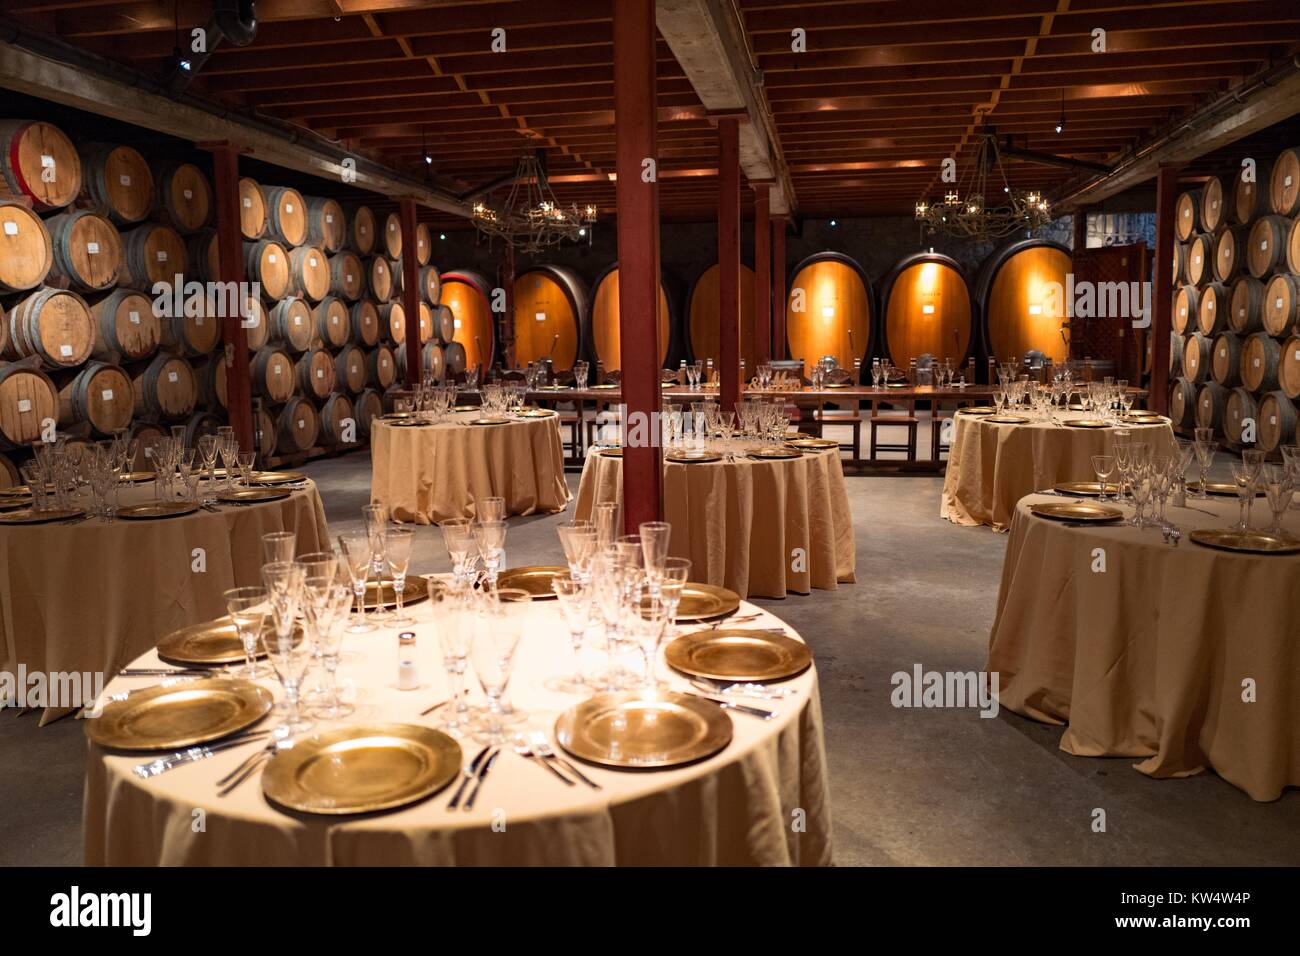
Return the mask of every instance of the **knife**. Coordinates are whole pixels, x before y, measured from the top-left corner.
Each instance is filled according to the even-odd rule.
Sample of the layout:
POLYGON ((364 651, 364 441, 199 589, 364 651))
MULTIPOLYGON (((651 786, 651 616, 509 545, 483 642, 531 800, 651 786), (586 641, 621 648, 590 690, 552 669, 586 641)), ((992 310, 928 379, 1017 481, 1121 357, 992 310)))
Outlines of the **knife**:
POLYGON ((192 747, 146 763, 137 765, 133 769, 134 774, 143 779, 148 779, 168 771, 178 766, 203 760, 225 750, 260 741, 271 730, 261 730, 212 744, 192 747))
POLYGON ((501 753, 501 749, 497 748, 489 757, 478 774, 476 783, 467 800, 463 808, 467 812, 472 808, 474 803, 486 777, 501 753))
POLYGON ((714 697, 699 693, 686 692, 690 696, 710 701, 725 709, 735 710, 761 719, 766 721, 778 716, 777 712, 738 704, 731 701, 714 697))

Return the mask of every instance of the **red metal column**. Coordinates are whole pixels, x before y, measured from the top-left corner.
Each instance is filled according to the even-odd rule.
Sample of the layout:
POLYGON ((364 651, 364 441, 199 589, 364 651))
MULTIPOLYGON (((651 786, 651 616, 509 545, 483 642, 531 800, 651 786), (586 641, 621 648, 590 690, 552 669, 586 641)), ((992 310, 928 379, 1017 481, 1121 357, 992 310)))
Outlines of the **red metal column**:
POLYGON ((718 245, 720 309, 719 314, 720 335, 721 409, 732 412, 741 395, 740 357, 740 277, 739 118, 722 116, 718 121, 719 164, 718 245))
POLYGON ((634 534, 641 522, 659 519, 662 513, 662 467, 660 459, 658 417, 661 395, 657 314, 660 277, 659 213, 657 171, 649 175, 646 160, 657 162, 656 123, 656 32, 654 0, 620 0, 613 7, 617 219, 622 387, 622 397, 630 439, 637 434, 630 429, 639 424, 647 442, 629 442, 623 454, 623 494, 624 528, 634 534))
POLYGON ((787 217, 779 216, 771 218, 772 297, 773 357, 779 360, 787 358, 786 315, 787 298, 786 287, 785 236, 787 217))
POLYGON ((1152 316, 1149 332, 1152 337, 1152 366, 1149 407, 1163 414, 1167 412, 1169 383, 1168 383, 1172 322, 1173 256, 1175 236, 1176 205, 1178 190, 1178 171, 1177 167, 1161 166, 1157 175, 1156 248, 1151 302, 1152 316))
POLYGON ((754 239, 754 301, 755 349, 758 362, 765 363, 771 360, 773 353, 771 311, 770 184, 760 182, 753 184, 755 195, 754 239))
MULTIPOLYGON (((218 235, 219 279, 223 284, 232 283, 241 290, 245 278, 240 213, 238 157, 240 149, 232 144, 212 144, 205 147, 212 153, 214 172, 214 194, 218 235)), ((227 404, 228 419, 242 450, 260 451, 254 441, 247 337, 243 322, 245 306, 244 296, 240 293, 240 315, 223 317, 223 338, 225 345, 227 404)))
POLYGON ((400 201, 400 214, 402 242, 403 295, 402 299, 406 320, 406 382, 409 387, 419 384, 422 378, 422 367, 420 341, 419 287, 417 253, 417 217, 415 200, 403 197, 400 201))

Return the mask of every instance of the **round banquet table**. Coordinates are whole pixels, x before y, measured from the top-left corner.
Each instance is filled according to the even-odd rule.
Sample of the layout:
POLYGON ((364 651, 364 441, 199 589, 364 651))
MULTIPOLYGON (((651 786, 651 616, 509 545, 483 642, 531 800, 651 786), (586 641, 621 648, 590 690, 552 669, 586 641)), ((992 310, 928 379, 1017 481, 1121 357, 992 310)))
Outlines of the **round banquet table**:
MULTIPOLYGON (((809 593, 810 588, 829 589, 855 581, 855 537, 838 448, 807 450, 796 460, 757 460, 746 457, 743 451, 755 443, 733 442, 734 457, 711 463, 664 462, 663 494, 664 520, 673 525, 669 554, 692 560, 691 579, 725 587, 743 596, 785 597, 788 592, 809 593)), ((594 449, 584 461, 574 517, 589 520, 597 502, 622 502, 622 459, 594 449)))
MULTIPOLYGON (((1257 800, 1275 800, 1286 786, 1300 786, 1300 618, 1294 613, 1300 588, 1300 555, 1267 555, 1222 551, 1192 543, 1187 535, 1196 528, 1226 528, 1238 519, 1236 498, 1189 500, 1190 508, 1167 507, 1166 518, 1179 526, 1183 536, 1177 547, 1166 544, 1158 530, 1109 525, 1074 527, 1031 514, 1032 503, 1063 501, 1061 497, 1031 496, 1019 504, 1011 527, 987 666, 1000 677, 999 703, 1031 719, 1067 725, 1059 747, 1075 755, 1143 757, 1135 769, 1157 778, 1187 776, 1209 768, 1257 800), (1255 682, 1255 701, 1243 701, 1246 680, 1255 682), (1097 571, 1099 550, 1104 551, 1105 571, 1097 571)), ((1300 512, 1290 511, 1283 524, 1288 533, 1300 537, 1300 512)), ((1254 506, 1254 523, 1264 523, 1269 508, 1261 496, 1254 506)))
MULTIPOLYGON (((745 701, 780 713, 769 722, 741 714, 730 716, 735 737, 720 753, 691 765, 659 771, 621 771, 578 763, 601 790, 564 785, 543 768, 504 748, 471 811, 446 809, 456 783, 426 800, 391 812, 349 817, 315 816, 286 812, 267 802, 258 773, 226 797, 217 799, 215 783, 257 748, 239 747, 143 781, 131 769, 149 756, 114 754, 89 743, 83 826, 87 865, 830 865, 831 825, 817 677, 814 666, 782 685, 797 688, 797 695, 777 701, 745 701), (193 827, 196 810, 203 810, 204 830, 193 827)), ((433 604, 411 605, 416 624, 419 690, 396 689, 397 632, 391 629, 345 637, 339 676, 356 687, 356 713, 341 721, 317 721, 315 732, 356 723, 399 722, 437 726, 437 715, 418 717, 423 709, 450 696, 434 626, 433 604)), ((529 713, 527 727, 552 733, 556 717, 583 698, 546 689, 546 680, 572 665, 570 642, 554 602, 537 601, 523 611, 536 621, 525 626, 508 694, 514 706, 529 713)), ((736 615, 760 614, 742 627, 782 627, 778 618, 744 603, 736 615)), ((158 682, 153 679, 116 679, 107 693, 158 682)), ((463 760, 468 763, 481 745, 470 739, 462 741, 463 760)), ((471 703, 483 703, 470 666, 471 703)), ((158 661, 151 652, 136 662, 147 667, 158 661)), ((687 689, 686 680, 673 676, 674 689, 687 689)), ((261 682, 280 698, 279 685, 261 682)))
MULTIPOLYGON (((220 504, 215 512, 201 509, 187 515, 156 520, 90 519, 73 524, 0 525, 0 629, 3 639, 0 671, 36 673, 102 673, 106 679, 170 631, 226 613, 222 592, 233 587, 259 584, 262 559, 261 535, 275 531, 296 530, 299 553, 330 547, 323 505, 313 482, 307 481, 286 498, 242 506, 220 504)), ((119 505, 153 501, 155 484, 151 481, 120 486, 119 505)), ((78 708, 49 707, 42 712, 41 725, 78 708)))
POLYGON ((375 419, 371 428, 372 462, 371 502, 385 504, 394 520, 429 524, 453 517, 473 517, 476 498, 502 496, 511 516, 562 511, 570 497, 564 478, 564 460, 557 413, 488 425, 468 425, 481 416, 478 411, 454 413, 448 421, 420 426, 394 425, 393 420, 375 419))
MULTIPOLYGON (((958 412, 954 417, 954 426, 942 494, 940 516, 960 525, 989 525, 1000 533, 1008 529, 1018 501, 1027 495, 1065 481, 1097 481, 1090 457, 1111 452, 1115 427, 1100 429, 1072 427, 1047 421, 1035 421, 1023 424, 1001 424, 987 421, 984 416, 958 412)), ((1133 440, 1151 442, 1155 455, 1169 455, 1174 453, 1174 435, 1170 419, 1160 418, 1152 425, 1124 424, 1132 432, 1133 440)), ((1056 413, 1060 422, 1096 418, 1088 413, 1066 411, 1056 413)))

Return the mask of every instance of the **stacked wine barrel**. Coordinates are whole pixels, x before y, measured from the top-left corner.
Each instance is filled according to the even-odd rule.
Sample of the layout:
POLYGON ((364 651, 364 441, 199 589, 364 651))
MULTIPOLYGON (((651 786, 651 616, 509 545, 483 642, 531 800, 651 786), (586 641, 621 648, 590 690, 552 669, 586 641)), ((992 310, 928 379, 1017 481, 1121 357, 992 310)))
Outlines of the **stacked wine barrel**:
POLYGON ((1210 178, 1201 189, 1180 194, 1176 207, 1172 326, 1170 411, 1177 427, 1189 431, 1196 427, 1212 427, 1221 441, 1234 448, 1255 445, 1270 452, 1300 440, 1300 160, 1300 147, 1284 150, 1270 166, 1260 162, 1250 183, 1237 176, 1210 178))

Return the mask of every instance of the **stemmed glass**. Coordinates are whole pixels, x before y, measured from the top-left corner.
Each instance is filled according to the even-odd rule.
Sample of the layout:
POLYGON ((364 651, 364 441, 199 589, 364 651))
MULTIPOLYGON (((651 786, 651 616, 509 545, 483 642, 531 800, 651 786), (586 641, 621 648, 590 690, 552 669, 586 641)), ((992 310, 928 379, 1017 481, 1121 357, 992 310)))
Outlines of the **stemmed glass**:
POLYGON ((474 539, 483 560, 486 575, 491 589, 495 590, 498 576, 502 561, 507 530, 507 524, 503 521, 477 521, 473 527, 474 539))
POLYGON ((1243 460, 1231 462, 1230 467, 1231 475, 1239 497, 1239 518, 1232 530, 1243 533, 1249 531, 1249 506, 1255 494, 1254 482, 1257 473, 1254 468, 1243 460))
POLYGON ((1157 521, 1161 527, 1167 527, 1165 516, 1165 503, 1168 497, 1170 488, 1171 458, 1167 456, 1152 456, 1149 466, 1149 472, 1151 485, 1153 520, 1157 521))
POLYGON ((659 686, 656 670, 659 651, 665 635, 669 621, 666 604, 650 590, 649 582, 638 588, 634 596, 634 614, 632 621, 644 661, 644 684, 647 689, 654 689, 659 686))
MULTIPOLYGON (((332 551, 317 551, 300 555, 295 561, 303 570, 305 584, 304 591, 304 617, 310 622, 311 601, 315 601, 320 620, 325 620, 323 615, 326 610, 326 584, 336 579, 340 561, 338 555, 332 551), (312 585, 314 581, 319 594, 312 591, 312 585)), ((320 636, 320 626, 310 630, 314 663, 323 669, 324 648, 320 636)), ((307 696, 320 695, 325 692, 324 684, 318 683, 307 692, 307 696)))
POLYGON ((216 499, 211 486, 215 480, 215 464, 218 454, 219 441, 217 435, 210 434, 199 437, 196 448, 203 465, 203 470, 210 482, 203 498, 203 504, 214 504, 216 499))
POLYGON ((589 370, 589 366, 587 362, 581 360, 574 363, 572 370, 574 378, 575 387, 578 391, 586 389, 589 370))
POLYGON ((557 597, 562 619, 570 633, 574 659, 574 673, 555 682, 556 689, 565 692, 577 693, 590 689, 583 674, 581 654, 586 630, 591 618, 590 597, 587 589, 578 581, 573 578, 558 577, 552 580, 552 588, 557 597))
POLYGON ((504 724, 508 717, 503 701, 513 669, 515 656, 521 636, 523 617, 519 609, 527 605, 529 596, 524 592, 509 595, 504 600, 495 592, 483 600, 479 608, 476 631, 471 645, 470 654, 479 683, 489 703, 480 726, 480 742, 498 745, 504 743, 504 724))
POLYGON ((472 574, 472 569, 477 560, 477 548, 474 538, 472 521, 465 518, 451 518, 438 523, 452 565, 454 581, 467 584, 472 574))
POLYGON ((268 593, 274 633, 266 636, 265 641, 270 661, 285 691, 287 710, 286 722, 277 731, 278 736, 298 734, 314 726, 302 716, 300 702, 300 687, 311 659, 311 648, 308 641, 295 642, 295 621, 303 600, 304 578, 302 566, 289 562, 273 562, 262 566, 262 579, 268 593))
POLYGON ((1185 506, 1186 492, 1186 483, 1185 479, 1186 471, 1195 456, 1195 442, 1180 438, 1175 438, 1176 450, 1172 458, 1171 469, 1174 479, 1170 484, 1175 506, 1180 507, 1185 506))
POLYGON ((666 606, 668 621, 668 631, 670 635, 675 632, 677 612, 685 585, 689 580, 691 569, 691 560, 684 558, 670 557, 665 559, 660 582, 661 597, 666 606))
POLYGON ((602 550, 612 544, 617 534, 617 519, 620 505, 616 502, 600 502, 593 508, 593 518, 597 533, 597 547, 602 550))
POLYGON ((386 552, 388 565, 393 577, 396 600, 396 616, 388 622, 393 626, 405 627, 414 624, 415 620, 403 612, 403 601, 414 533, 413 529, 401 527, 392 527, 387 530, 386 552))
POLYGON ((293 562, 296 545, 296 532, 281 531, 263 534, 261 539, 263 552, 263 563, 293 562))
POLYGON ((232 490, 234 486, 233 479, 238 463, 239 453, 239 443, 232 433, 221 438, 219 442, 219 452, 225 470, 226 486, 227 490, 232 490))
POLYGON ((226 607, 240 639, 246 656, 246 662, 241 675, 250 680, 261 678, 263 674, 257 663, 258 646, 266 616, 269 611, 269 593, 264 587, 239 587, 222 592, 226 607))
POLYGON ((1099 486, 1099 502, 1105 502, 1109 500, 1106 492, 1110 476, 1115 472, 1115 456, 1095 455, 1090 457, 1093 469, 1098 478, 1099 486))
POLYGON ((1264 462, 1264 451, 1257 449, 1246 449, 1241 452, 1241 459, 1249 477, 1250 493, 1246 500, 1246 509, 1245 526, 1241 530, 1249 530, 1251 514, 1264 462))
POLYGON ((473 592, 466 581, 460 581, 444 596, 441 591, 432 595, 432 599, 444 605, 436 610, 443 623, 438 630, 438 637, 443 663, 451 691, 451 701, 443 721, 443 727, 454 736, 460 737, 466 729, 472 713, 466 699, 464 680, 473 633, 471 625, 473 592))
POLYGON ((671 525, 665 521, 641 522, 638 528, 645 576, 652 595, 658 600, 665 561, 667 557, 671 532, 671 525))
POLYGON ((239 451, 237 458, 237 466, 241 482, 246 489, 252 486, 254 467, 256 460, 256 453, 251 451, 239 451))
POLYGON ((388 510, 381 504, 371 504, 363 507, 362 512, 371 552, 371 573, 376 583, 376 608, 372 615, 372 620, 385 624, 391 623, 392 613, 386 610, 382 598, 382 590, 384 574, 387 569, 386 546, 388 527, 388 510))
POLYGON ((1293 499, 1288 506, 1292 510, 1300 510, 1300 501, 1294 500, 1294 488, 1300 484, 1300 445, 1292 444, 1282 444, 1280 448, 1284 467, 1291 480, 1293 488, 1293 499))
POLYGON ((1199 484, 1198 491, 1189 497, 1203 500, 1209 497, 1206 487, 1208 472, 1212 463, 1217 444, 1214 438, 1214 430, 1210 428, 1197 427, 1195 431, 1194 449, 1199 469, 1199 484))
POLYGON ((1289 469, 1283 466, 1267 465, 1262 473, 1263 486, 1272 514, 1272 521, 1268 529, 1269 534, 1277 535, 1282 533, 1282 519, 1288 508, 1292 497, 1294 486, 1289 469))
POLYGON ((590 579, 590 564, 597 547, 597 533, 593 524, 588 521, 576 520, 559 526, 557 530, 572 578, 580 584, 585 585, 590 579))
POLYGON ((1112 443, 1112 452, 1116 469, 1118 489, 1116 497, 1117 502, 1125 501, 1131 458, 1131 443, 1127 438, 1122 440, 1116 436, 1112 443))
POLYGON ((366 633, 376 630, 376 625, 367 619, 364 602, 367 576, 371 568, 371 551, 369 535, 364 532, 353 532, 339 536, 340 550, 351 584, 357 607, 357 619, 348 627, 347 632, 353 634, 366 633))

